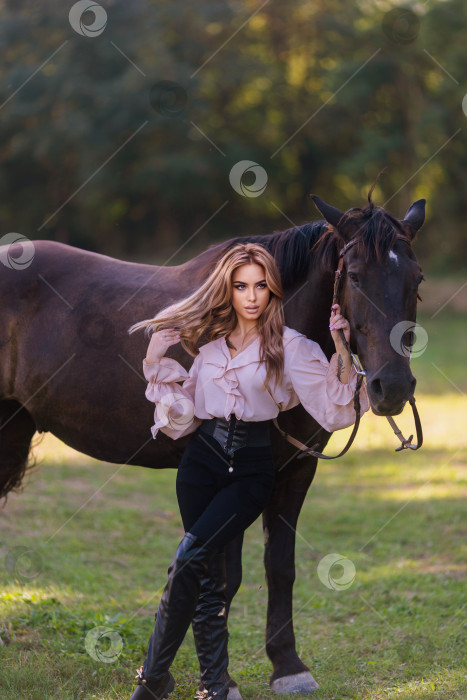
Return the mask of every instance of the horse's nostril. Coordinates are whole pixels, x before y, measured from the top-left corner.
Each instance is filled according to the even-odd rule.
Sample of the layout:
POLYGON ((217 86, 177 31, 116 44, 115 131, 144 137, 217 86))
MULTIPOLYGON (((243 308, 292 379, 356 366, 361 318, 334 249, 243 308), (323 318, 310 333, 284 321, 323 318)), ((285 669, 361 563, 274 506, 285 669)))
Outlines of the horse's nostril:
POLYGON ((375 398, 382 400, 383 398, 383 391, 381 383, 382 382, 378 379, 374 379, 371 383, 371 390, 375 398))

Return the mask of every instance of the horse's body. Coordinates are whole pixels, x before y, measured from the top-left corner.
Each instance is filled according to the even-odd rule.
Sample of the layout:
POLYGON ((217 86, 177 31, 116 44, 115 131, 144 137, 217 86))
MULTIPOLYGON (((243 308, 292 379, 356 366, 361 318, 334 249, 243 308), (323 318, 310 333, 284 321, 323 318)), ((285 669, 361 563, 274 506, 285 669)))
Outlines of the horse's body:
MULTIPOLYGON (((225 249, 239 242, 255 242, 265 246, 277 258, 284 286, 284 307, 286 324, 318 342, 329 359, 335 349, 328 328, 335 265, 339 249, 349 236, 348 228, 331 229, 311 255, 309 250, 327 230, 327 222, 322 221, 266 236, 240 237, 214 246, 181 266, 166 267, 129 263, 50 241, 34 241, 35 257, 23 270, 0 266, 0 291, 4 302, 0 319, 1 336, 0 387, 0 496, 20 487, 28 460, 31 441, 35 431, 49 431, 77 450, 100 460, 156 468, 176 468, 190 436, 174 441, 161 433, 155 442, 150 433, 154 409, 144 396, 146 383, 141 371, 148 341, 142 332, 128 335, 128 327, 137 321, 155 315, 162 307, 191 293, 203 281, 225 249)), ((390 327, 402 320, 415 320, 417 263, 410 249, 410 238, 421 224, 408 219, 403 222, 409 241, 393 241, 393 261, 375 259, 367 268, 367 288, 359 298, 350 277, 342 288, 341 309, 351 323, 351 345, 366 367, 370 400, 375 413, 392 415, 399 412, 415 388, 407 359, 393 350, 388 341, 390 327), (371 293, 372 306, 364 300, 371 293)), ((271 680, 273 690, 310 692, 315 686, 309 670, 296 654, 292 620, 292 591, 295 574, 294 556, 295 530, 299 513, 316 469, 316 458, 295 459, 296 450, 272 429, 277 475, 274 492, 263 516, 265 535, 265 562, 269 596, 265 647, 274 668, 271 680)), ((323 449, 330 437, 300 405, 278 416, 281 427, 300 440, 323 449)), ((229 605, 241 582, 241 536, 228 547, 229 605)), ((178 343, 167 352, 188 369, 193 360, 178 343)), ((337 227, 336 210, 319 201, 325 217, 337 227)), ((355 251, 348 253, 347 268, 357 269, 361 261, 355 251)), ((15 256, 14 244, 8 253, 15 256)))

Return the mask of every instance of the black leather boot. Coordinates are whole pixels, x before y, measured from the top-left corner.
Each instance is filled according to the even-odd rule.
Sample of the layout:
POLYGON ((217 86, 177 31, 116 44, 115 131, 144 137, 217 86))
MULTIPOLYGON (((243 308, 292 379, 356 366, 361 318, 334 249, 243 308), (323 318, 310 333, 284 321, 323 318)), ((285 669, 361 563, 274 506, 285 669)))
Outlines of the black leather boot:
MULTIPOLYGON (((162 700, 163 698, 167 698, 168 694, 174 689, 175 683, 174 679, 170 672, 167 672, 161 680, 157 681, 149 681, 142 679, 142 675, 137 675, 139 685, 138 686, 132 695, 130 700, 162 700)), ((137 674, 142 674, 142 665, 137 674)))
MULTIPOLYGON (((167 674, 179 647, 183 641, 196 609, 202 581, 208 570, 209 564, 218 550, 208 547, 195 536, 187 532, 180 543, 168 570, 169 577, 164 589, 158 609, 155 615, 155 628, 149 640, 147 656, 138 674, 138 686, 130 700, 156 700, 158 692, 167 694, 173 690, 173 686, 167 674)), ((160 694, 161 698, 167 696, 160 694)))
POLYGON ((200 668, 201 685, 196 695, 197 700, 226 700, 229 690, 230 677, 227 670, 229 661, 228 652, 228 636, 226 605, 226 585, 227 587, 225 553, 223 549, 215 555, 211 561, 206 575, 201 582, 201 588, 197 606, 192 622, 192 627, 200 668))

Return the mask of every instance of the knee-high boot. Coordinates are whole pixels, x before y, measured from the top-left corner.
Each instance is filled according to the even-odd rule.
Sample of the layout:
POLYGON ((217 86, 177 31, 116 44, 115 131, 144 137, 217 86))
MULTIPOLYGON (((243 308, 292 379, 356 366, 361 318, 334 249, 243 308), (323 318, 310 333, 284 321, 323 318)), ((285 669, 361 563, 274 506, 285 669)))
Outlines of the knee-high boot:
POLYGON ((210 562, 218 550, 208 547, 195 536, 187 532, 180 543, 168 571, 169 577, 164 589, 158 609, 155 616, 155 628, 149 640, 147 656, 137 674, 138 686, 129 700, 159 700, 166 697, 174 689, 174 680, 169 672, 169 668, 175 657, 177 650, 183 641, 196 609, 202 580, 207 573, 210 562))
POLYGON ((228 631, 226 617, 226 585, 227 587, 225 554, 222 549, 211 560, 206 576, 202 580, 200 593, 195 613, 192 622, 192 627, 200 668, 201 686, 196 697, 202 699, 224 700, 228 697, 230 677, 227 670, 229 661, 228 652, 228 631))

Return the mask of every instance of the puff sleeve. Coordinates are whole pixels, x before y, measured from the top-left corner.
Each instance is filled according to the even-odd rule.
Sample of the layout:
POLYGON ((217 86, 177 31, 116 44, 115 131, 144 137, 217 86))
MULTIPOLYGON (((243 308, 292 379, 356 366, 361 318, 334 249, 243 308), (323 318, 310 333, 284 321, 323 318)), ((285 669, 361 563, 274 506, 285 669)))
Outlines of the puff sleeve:
MULTIPOLYGON (((329 362, 319 344, 303 335, 295 337, 287 346, 284 361, 284 368, 290 379, 294 391, 306 411, 326 430, 330 432, 347 427, 354 424, 356 417, 353 400, 357 377, 356 371, 353 365, 349 371, 349 383, 342 383, 337 376, 337 353, 334 353, 329 362)), ((369 409, 369 401, 364 381, 360 390, 361 415, 369 409)))
POLYGON ((195 431, 202 421, 195 416, 195 392, 199 366, 201 361, 199 353, 195 358, 188 373, 174 358, 163 357, 155 362, 148 362, 144 357, 143 362, 143 374, 148 383, 145 393, 146 398, 155 404, 154 425, 150 428, 154 440, 160 430, 173 439, 177 439, 195 431), (184 380, 181 386, 177 382, 184 380))

